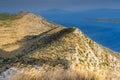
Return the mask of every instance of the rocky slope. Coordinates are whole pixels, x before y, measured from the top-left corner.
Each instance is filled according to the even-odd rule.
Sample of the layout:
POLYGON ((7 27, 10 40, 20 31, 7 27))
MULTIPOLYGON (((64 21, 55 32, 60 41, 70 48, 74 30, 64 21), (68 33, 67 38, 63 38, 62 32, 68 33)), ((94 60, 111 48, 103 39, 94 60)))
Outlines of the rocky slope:
POLYGON ((64 67, 64 69, 73 69, 75 70, 82 69, 86 71, 98 71, 100 75, 101 74, 105 74, 103 73, 111 75, 115 75, 112 77, 120 77, 120 55, 98 44, 92 40, 87 36, 80 31, 79 29, 74 27, 70 28, 66 28, 52 23, 39 16, 35 15, 31 13, 22 13, 24 12, 20 13, 21 17, 19 19, 11 20, 0 20, 0 68, 1 72, 7 69, 13 67, 20 68, 30 68, 36 65, 41 66, 45 64, 48 65, 55 67, 54 66, 60 65, 64 67))

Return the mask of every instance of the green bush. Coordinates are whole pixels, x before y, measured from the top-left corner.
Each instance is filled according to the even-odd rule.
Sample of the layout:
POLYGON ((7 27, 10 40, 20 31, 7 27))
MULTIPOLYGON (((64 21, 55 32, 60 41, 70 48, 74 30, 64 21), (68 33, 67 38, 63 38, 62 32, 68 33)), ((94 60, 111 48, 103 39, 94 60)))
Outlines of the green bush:
POLYGON ((20 16, 16 14, 3 13, 0 13, 0 20, 14 20, 20 18, 20 16))

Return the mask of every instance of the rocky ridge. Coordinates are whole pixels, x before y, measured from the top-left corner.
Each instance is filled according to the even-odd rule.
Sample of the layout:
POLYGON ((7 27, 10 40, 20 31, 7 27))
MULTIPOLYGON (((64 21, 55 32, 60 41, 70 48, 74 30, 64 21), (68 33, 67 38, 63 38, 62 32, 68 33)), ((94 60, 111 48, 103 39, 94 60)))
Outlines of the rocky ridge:
POLYGON ((109 75, 115 75, 115 77, 120 77, 120 55, 98 44, 92 40, 81 31, 77 28, 74 27, 70 28, 66 28, 52 23, 39 16, 35 15, 31 13, 27 13, 21 15, 23 16, 19 19, 14 20, 10 21, 11 22, 7 21, 0 20, 0 28, 0 49, 1 47, 0 54, 1 58, 0 59, 0 67, 1 72, 7 69, 8 68, 14 67, 19 68, 21 69, 26 67, 30 68, 36 65, 41 66, 45 64, 48 65, 55 67, 55 66, 59 65, 63 66, 64 69, 75 69, 75 70, 79 69, 83 69, 87 71, 99 71, 100 74, 104 72, 109 73, 109 75), (7 27, 6 24, 2 24, 5 22, 11 24, 7 27))

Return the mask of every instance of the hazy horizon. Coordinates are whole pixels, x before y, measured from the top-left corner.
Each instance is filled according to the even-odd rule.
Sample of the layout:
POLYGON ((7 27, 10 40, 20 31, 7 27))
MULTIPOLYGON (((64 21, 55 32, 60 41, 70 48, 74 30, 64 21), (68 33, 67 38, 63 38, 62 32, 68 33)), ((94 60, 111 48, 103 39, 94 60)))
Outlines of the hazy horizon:
POLYGON ((0 12, 18 12, 24 10, 26 10, 32 12, 47 10, 56 9, 64 10, 69 11, 84 11, 88 10, 101 9, 120 9, 120 4, 119 6, 120 1, 118 0, 59 0, 61 1, 51 0, 48 1, 44 0, 18 0, 20 1, 14 0, 1 0, 0 3, 0 12))

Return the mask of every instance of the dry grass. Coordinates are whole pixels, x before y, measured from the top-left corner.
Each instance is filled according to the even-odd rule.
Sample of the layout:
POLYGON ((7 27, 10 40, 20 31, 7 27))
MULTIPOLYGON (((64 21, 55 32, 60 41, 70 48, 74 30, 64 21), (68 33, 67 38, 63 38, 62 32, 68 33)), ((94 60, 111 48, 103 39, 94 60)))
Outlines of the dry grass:
POLYGON ((40 70, 36 70, 35 68, 30 69, 26 67, 25 69, 24 67, 23 73, 19 74, 21 73, 14 75, 12 75, 8 78, 11 78, 8 80, 120 80, 120 77, 113 77, 113 75, 106 74, 105 72, 105 75, 103 70, 102 73, 95 71, 96 72, 91 71, 93 72, 88 71, 81 69, 83 70, 72 70, 68 69, 66 70, 62 68, 64 67, 59 66, 59 65, 55 67, 47 66, 49 65, 44 65, 40 70))
POLYGON ((39 70, 41 71, 33 69, 29 70, 25 70, 24 73, 20 74, 12 75, 10 78, 10 80, 104 80, 103 77, 101 77, 96 74, 92 72, 93 73, 89 72, 81 71, 69 70, 65 70, 59 67, 55 68, 50 68, 49 66, 49 70, 47 67, 47 70, 45 66, 44 69, 39 70))
POLYGON ((17 76, 12 76, 10 80, 100 80, 97 76, 93 75, 88 73, 89 74, 80 74, 79 72, 71 71, 49 71, 47 72, 46 72, 42 74, 41 73, 35 74, 37 73, 33 74, 27 73, 21 74, 15 75, 17 76))

